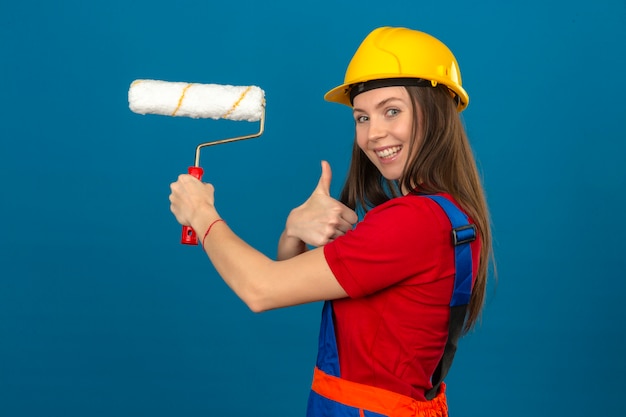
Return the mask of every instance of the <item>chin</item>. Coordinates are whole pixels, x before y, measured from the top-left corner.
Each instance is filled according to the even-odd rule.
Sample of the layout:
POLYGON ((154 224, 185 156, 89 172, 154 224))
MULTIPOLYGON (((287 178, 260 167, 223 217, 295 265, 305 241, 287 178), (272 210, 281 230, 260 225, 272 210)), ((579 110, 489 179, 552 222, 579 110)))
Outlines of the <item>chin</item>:
POLYGON ((396 181, 400 179, 402 173, 386 172, 383 170, 380 171, 380 172, 385 179, 391 181, 396 181))

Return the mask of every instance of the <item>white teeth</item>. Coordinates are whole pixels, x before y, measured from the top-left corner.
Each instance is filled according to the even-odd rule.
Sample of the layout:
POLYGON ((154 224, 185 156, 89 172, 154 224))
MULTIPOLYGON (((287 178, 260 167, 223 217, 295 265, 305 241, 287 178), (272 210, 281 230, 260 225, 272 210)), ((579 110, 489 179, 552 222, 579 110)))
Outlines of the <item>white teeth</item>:
POLYGON ((394 156, 401 148, 401 146, 396 146, 394 147, 388 148, 381 151, 376 151, 376 155, 381 158, 388 158, 394 156))

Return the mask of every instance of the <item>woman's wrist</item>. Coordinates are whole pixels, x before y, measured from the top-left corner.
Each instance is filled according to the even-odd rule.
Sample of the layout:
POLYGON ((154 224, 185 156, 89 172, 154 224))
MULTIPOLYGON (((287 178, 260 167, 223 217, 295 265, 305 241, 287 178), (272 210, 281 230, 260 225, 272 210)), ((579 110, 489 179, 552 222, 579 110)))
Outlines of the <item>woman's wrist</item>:
POLYGON ((295 236, 290 236, 286 228, 281 235, 279 240, 278 251, 278 260, 288 259, 292 257, 300 254, 306 251, 306 243, 299 238, 295 236))
POLYGON ((199 237, 202 237, 210 225, 217 220, 222 218, 221 217, 215 208, 216 207, 208 206, 203 207, 196 210, 193 217, 190 222, 192 227, 199 235, 199 237))
POLYGON ((223 219, 219 218, 210 223, 205 232, 202 238, 201 243, 202 248, 206 250, 205 246, 205 242, 211 231, 214 225, 220 222, 225 222, 223 219))

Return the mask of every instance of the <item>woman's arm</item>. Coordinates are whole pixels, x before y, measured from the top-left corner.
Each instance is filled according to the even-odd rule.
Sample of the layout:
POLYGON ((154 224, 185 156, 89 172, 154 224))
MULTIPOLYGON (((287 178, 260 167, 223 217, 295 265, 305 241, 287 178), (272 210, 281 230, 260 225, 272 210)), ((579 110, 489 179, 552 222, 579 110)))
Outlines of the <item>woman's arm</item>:
POLYGON ((346 293, 336 280, 326 261, 321 247, 283 261, 274 261, 253 248, 235 235, 225 222, 212 223, 220 217, 214 205, 214 190, 212 184, 205 184, 190 175, 181 175, 177 181, 171 185, 171 209, 179 223, 192 226, 197 233, 200 239, 204 239, 205 231, 213 224, 209 233, 204 240, 204 248, 217 271, 227 284, 248 306, 251 310, 257 312, 304 303, 346 297, 346 293))
MULTIPOLYGON (((315 249, 283 261, 273 261, 240 239, 223 221, 215 224, 205 241, 205 250, 217 271, 227 284, 246 304, 252 311, 257 312, 311 302, 346 297, 346 293, 336 280, 325 259, 322 248, 315 249)), ((210 217, 216 219, 217 212, 210 217)))

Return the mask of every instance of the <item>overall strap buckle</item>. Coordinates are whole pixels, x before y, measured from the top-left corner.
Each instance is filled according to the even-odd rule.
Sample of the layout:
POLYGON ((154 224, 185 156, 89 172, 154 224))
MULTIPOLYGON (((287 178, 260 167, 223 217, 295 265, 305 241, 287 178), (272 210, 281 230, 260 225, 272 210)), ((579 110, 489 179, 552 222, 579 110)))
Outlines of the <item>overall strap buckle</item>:
POLYGON ((476 226, 473 224, 469 224, 457 227, 452 229, 452 233, 453 245, 457 246, 475 241, 477 235, 476 230, 476 226))

